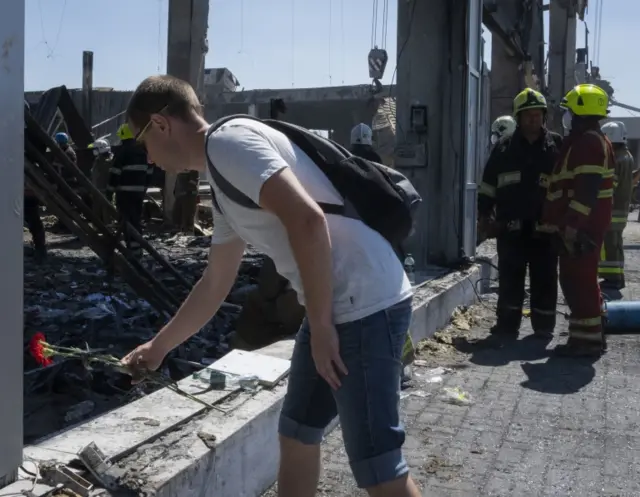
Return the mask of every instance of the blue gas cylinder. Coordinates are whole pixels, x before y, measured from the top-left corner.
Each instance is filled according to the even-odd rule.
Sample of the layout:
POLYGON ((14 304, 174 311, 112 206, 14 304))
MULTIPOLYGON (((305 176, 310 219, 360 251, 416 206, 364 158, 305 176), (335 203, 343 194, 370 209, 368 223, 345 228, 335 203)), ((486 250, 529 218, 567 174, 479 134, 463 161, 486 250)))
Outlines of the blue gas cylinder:
POLYGON ((611 302, 606 302, 604 307, 605 311, 605 327, 615 329, 636 329, 640 330, 640 301, 613 301, 611 302))

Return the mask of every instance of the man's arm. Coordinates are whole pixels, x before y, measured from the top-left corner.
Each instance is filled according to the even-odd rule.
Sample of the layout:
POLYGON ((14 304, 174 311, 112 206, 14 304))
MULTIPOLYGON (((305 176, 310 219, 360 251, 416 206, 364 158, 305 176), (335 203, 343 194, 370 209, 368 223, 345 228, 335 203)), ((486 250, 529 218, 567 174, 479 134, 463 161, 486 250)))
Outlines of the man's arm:
POLYGON ((262 187, 259 198, 261 207, 277 216, 286 229, 294 257, 297 263, 301 278, 305 297, 305 307, 311 328, 333 326, 332 313, 332 303, 333 299, 331 241, 325 216, 319 206, 309 195, 297 179, 289 167, 281 169, 267 180, 262 187))
POLYGON ((225 244, 213 244, 209 250, 208 263, 203 275, 195 285, 178 311, 168 324, 159 332, 153 340, 163 350, 167 352, 179 345, 198 332, 213 317, 228 294, 235 280, 241 262, 245 247, 245 242, 239 238, 235 238, 225 244))

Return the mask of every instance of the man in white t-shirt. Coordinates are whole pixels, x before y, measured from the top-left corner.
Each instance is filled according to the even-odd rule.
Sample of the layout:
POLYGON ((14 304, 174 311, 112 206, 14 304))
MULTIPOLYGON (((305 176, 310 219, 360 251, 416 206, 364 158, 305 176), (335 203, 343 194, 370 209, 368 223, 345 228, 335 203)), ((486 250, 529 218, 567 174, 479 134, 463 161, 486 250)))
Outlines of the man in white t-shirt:
POLYGON ((314 497, 320 472, 320 445, 326 426, 339 414, 347 454, 356 482, 372 496, 419 497, 420 493, 413 482, 401 451, 405 436, 399 417, 399 402, 402 350, 411 318, 411 286, 389 242, 359 220, 323 213, 317 202, 342 204, 343 199, 316 165, 283 134, 262 123, 246 119, 232 119, 207 137, 208 127, 193 88, 187 83, 169 76, 153 76, 142 82, 133 94, 126 116, 140 143, 146 146, 149 160, 171 173, 194 169, 207 174, 219 208, 214 208, 214 230, 207 269, 172 320, 149 342, 138 347, 122 360, 132 368, 143 367, 157 369, 168 352, 196 333, 211 319, 228 293, 236 277, 247 242, 273 259, 279 273, 290 281, 308 315, 296 339, 287 391, 279 423, 281 458, 278 486, 280 497, 314 497), (209 174, 207 156, 221 176, 261 208, 253 210, 236 204, 219 189, 209 174))

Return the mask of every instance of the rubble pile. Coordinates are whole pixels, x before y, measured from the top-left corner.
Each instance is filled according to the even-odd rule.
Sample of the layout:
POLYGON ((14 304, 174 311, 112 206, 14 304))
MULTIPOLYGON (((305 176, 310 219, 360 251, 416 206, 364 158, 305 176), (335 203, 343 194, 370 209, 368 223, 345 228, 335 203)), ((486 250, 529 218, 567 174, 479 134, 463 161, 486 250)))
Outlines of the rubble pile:
MULTIPOLYGON (((70 347, 89 347, 120 357, 139 344, 151 339, 166 320, 145 301, 139 298, 118 276, 114 276, 90 248, 82 245, 74 236, 47 233, 49 255, 44 262, 36 262, 26 249, 24 263, 24 334, 26 350, 30 338, 37 332, 43 333, 49 343, 70 347)), ((129 377, 107 370, 88 371, 78 360, 56 361, 53 365, 42 368, 26 353, 24 382, 25 400, 25 443, 132 400, 137 396, 148 393, 150 386, 131 388, 129 377)), ((192 363, 206 364, 225 354, 230 348, 229 338, 248 290, 254 288, 262 263, 262 255, 248 250, 228 302, 217 314, 205 329, 171 354, 164 371, 176 380, 196 371, 192 363)), ((210 243, 208 238, 160 233, 145 236, 160 253, 190 282, 195 282, 200 276, 206 264, 210 243)), ((145 257, 143 262, 152 273, 182 300, 186 294, 186 289, 154 261, 145 257)))

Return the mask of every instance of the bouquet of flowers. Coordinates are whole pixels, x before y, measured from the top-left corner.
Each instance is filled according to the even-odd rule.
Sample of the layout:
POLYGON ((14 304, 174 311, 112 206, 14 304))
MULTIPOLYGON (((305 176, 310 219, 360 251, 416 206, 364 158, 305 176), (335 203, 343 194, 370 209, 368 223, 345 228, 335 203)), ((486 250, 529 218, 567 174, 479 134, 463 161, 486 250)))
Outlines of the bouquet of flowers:
POLYGON ((81 360, 86 369, 91 369, 92 365, 99 364, 106 366, 120 373, 125 374, 165 387, 210 409, 219 409, 214 406, 179 388, 176 382, 169 377, 159 372, 140 369, 133 370, 123 365, 118 357, 108 354, 102 354, 92 350, 87 345, 85 349, 74 347, 65 347, 47 343, 44 334, 37 332, 31 339, 29 343, 29 352, 39 365, 45 367, 54 364, 53 357, 61 357, 81 360))

